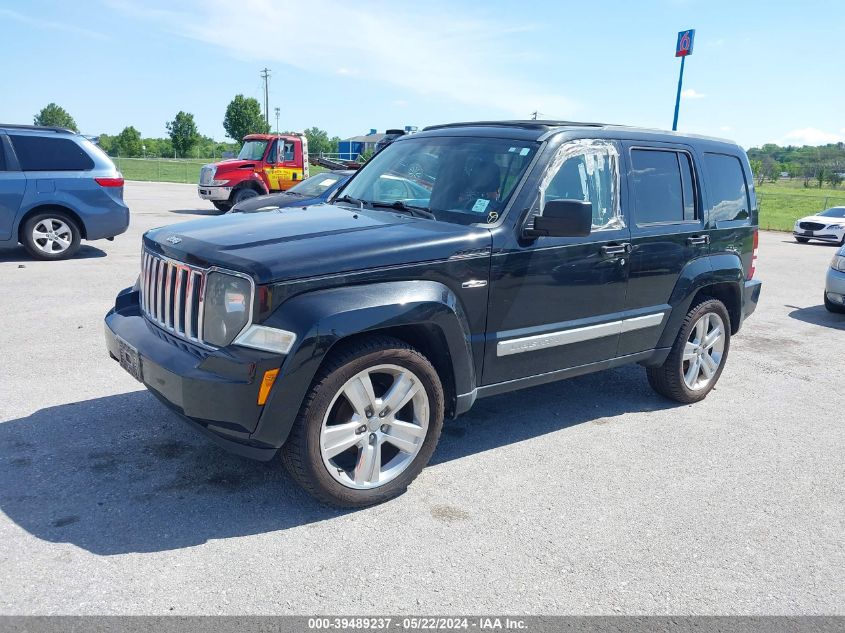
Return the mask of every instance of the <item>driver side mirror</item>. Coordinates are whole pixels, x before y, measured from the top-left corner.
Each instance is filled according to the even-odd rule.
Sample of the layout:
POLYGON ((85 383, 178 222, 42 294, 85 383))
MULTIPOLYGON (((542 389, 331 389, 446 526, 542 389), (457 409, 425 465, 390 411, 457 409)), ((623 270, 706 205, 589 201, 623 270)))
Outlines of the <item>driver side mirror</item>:
POLYGON ((590 234, 592 227, 592 203, 579 200, 562 199, 564 200, 551 200, 545 203, 542 215, 535 216, 533 228, 527 229, 524 234, 529 237, 584 237, 590 234))

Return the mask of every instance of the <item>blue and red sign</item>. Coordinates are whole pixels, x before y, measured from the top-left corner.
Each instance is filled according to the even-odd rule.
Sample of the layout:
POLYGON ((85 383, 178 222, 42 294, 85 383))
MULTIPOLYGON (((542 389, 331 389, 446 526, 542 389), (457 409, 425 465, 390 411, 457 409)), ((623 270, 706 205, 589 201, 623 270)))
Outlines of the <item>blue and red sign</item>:
POLYGON ((694 28, 690 30, 684 31, 678 33, 678 37, 675 56, 678 57, 683 57, 692 54, 695 32, 694 28))

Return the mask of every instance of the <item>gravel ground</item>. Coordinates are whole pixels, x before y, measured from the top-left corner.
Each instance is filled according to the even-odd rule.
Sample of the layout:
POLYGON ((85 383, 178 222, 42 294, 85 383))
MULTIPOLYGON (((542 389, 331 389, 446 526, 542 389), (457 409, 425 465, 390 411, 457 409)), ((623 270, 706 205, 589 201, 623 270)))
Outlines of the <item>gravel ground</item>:
POLYGON ((759 308, 736 339, 718 389, 703 403, 679 407, 652 394, 639 367, 624 368, 485 400, 446 428, 432 463, 401 499, 364 511, 328 510, 297 489, 277 463, 256 463, 224 453, 177 420, 106 356, 101 321, 118 290, 133 283, 139 264, 140 235, 147 228, 212 213, 191 186, 129 182, 125 193, 133 213, 130 230, 112 242, 94 242, 70 262, 32 262, 22 250, 0 252, 0 482, 0 612, 7 614, 311 614, 315 613, 728 614, 842 614, 845 610, 845 513, 842 360, 845 349, 845 318, 828 314, 821 305, 825 269, 834 249, 823 245, 797 245, 787 234, 761 233, 759 273, 765 284, 759 308))

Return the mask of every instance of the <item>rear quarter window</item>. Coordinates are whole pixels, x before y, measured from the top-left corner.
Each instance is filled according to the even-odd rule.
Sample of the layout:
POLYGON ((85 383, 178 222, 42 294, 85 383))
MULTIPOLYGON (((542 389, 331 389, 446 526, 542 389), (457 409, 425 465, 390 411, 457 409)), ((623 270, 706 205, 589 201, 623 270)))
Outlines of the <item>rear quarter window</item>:
POLYGON ((711 209, 710 218, 712 222, 742 220, 750 220, 750 206, 748 188, 741 162, 738 157, 732 155, 711 153, 704 153, 704 160, 709 178, 709 190, 711 198, 711 209))
POLYGON ((9 135, 23 171, 87 171, 94 168, 94 162, 88 155, 77 143, 70 139, 57 137, 44 137, 24 135, 9 135))
POLYGON ((0 171, 6 171, 5 149, 3 141, 2 136, 0 136, 0 171))

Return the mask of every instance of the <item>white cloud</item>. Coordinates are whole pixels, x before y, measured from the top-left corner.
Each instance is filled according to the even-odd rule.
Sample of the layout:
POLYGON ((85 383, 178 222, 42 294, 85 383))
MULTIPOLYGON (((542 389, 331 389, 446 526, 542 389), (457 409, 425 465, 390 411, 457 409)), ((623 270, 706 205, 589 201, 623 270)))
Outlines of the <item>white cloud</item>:
POLYGON ((73 33, 86 37, 103 40, 107 40, 111 39, 108 35, 95 31, 62 22, 58 22, 33 18, 15 11, 8 9, 0 9, 0 22, 7 18, 15 21, 42 29, 57 30, 73 33))
POLYGON ((812 127, 807 127, 790 131, 777 141, 779 145, 821 145, 841 142, 845 142, 845 127, 838 132, 831 133, 812 127))
POLYGON ((345 67, 341 67, 336 70, 336 74, 344 76, 355 76, 359 74, 358 69, 345 67))
POLYGON ((732 131, 732 127, 730 126, 725 125, 719 127, 719 130, 723 132, 728 132, 732 131))
POLYGON ((690 100, 701 99, 707 95, 697 92, 694 88, 689 88, 682 91, 681 96, 682 99, 690 100))
POLYGON ((127 15, 155 22, 168 31, 223 48, 235 57, 288 65, 324 75, 351 75, 353 69, 361 79, 382 83, 421 95, 433 96, 472 106, 495 107, 510 116, 521 118, 538 109, 560 118, 571 117, 578 109, 572 100, 543 84, 525 78, 528 74, 503 69, 516 55, 533 55, 530 51, 512 50, 507 44, 509 35, 526 30, 523 26, 505 26, 477 17, 476 12, 449 5, 449 17, 445 20, 441 11, 396 3, 387 12, 382 5, 367 5, 361 1, 325 0, 303 3, 290 0, 208 0, 177 9, 157 9, 124 0, 106 0, 109 5, 127 15), (319 32, 319 45, 314 45, 314 32, 319 32))

